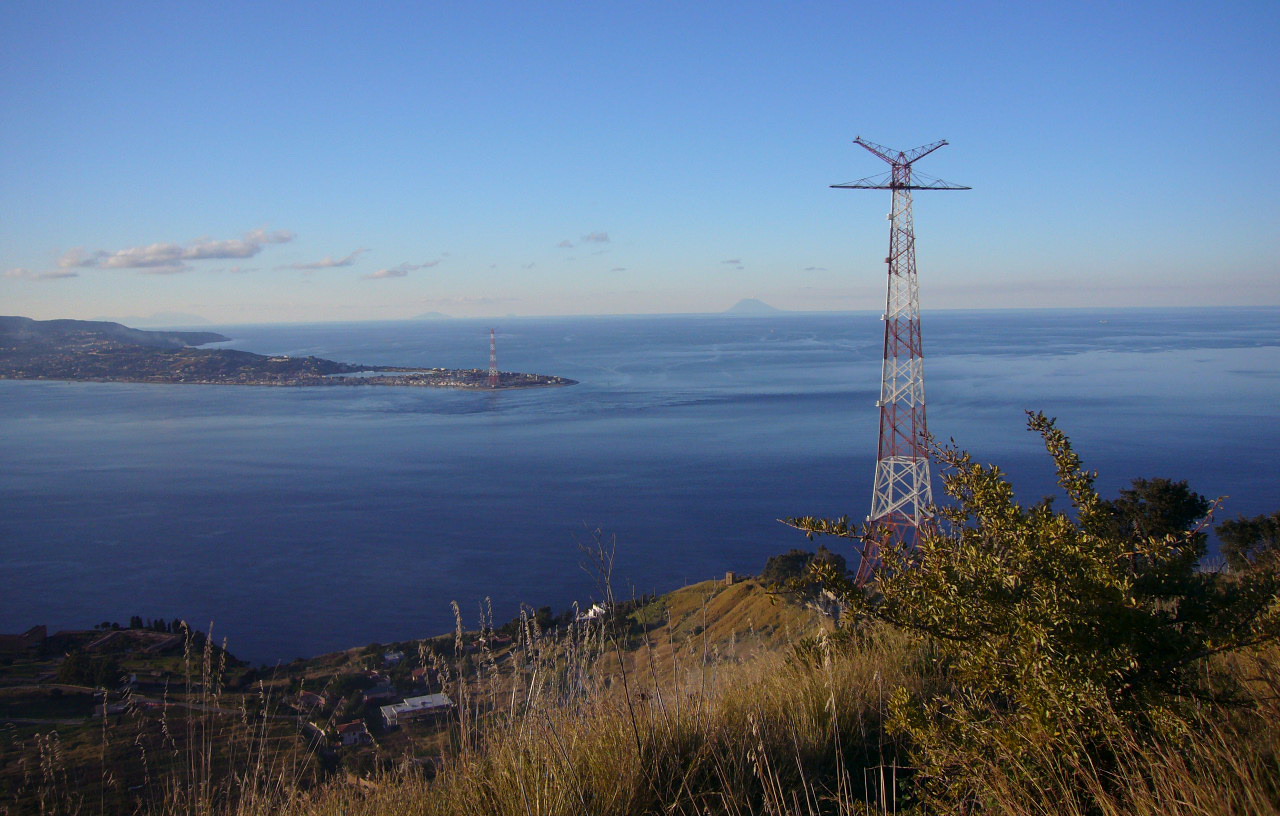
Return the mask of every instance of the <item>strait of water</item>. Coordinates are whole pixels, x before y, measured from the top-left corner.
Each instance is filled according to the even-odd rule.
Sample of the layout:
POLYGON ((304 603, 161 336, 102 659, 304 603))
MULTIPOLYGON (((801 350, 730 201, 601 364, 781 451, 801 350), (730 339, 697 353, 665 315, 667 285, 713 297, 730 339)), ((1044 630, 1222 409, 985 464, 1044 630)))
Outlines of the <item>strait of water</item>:
MULTIPOLYGON (((614 580, 617 593, 661 591, 731 571, 756 573, 770 554, 813 545, 775 520, 786 515, 866 515, 874 467, 882 325, 874 313, 511 319, 497 321, 500 368, 573 377, 577 387, 488 392, 379 387, 284 388, 0 381, 0 631, 13 632, 41 622, 56 630, 143 617, 183 617, 227 637, 234 654, 266 663, 358 645, 435 635, 452 628, 451 601, 459 601, 470 625, 487 595, 500 621, 515 614, 520 603, 561 608, 602 596, 581 550, 598 530, 618 543, 614 580)), ((1280 510, 1280 308, 974 311, 927 313, 924 324, 930 429, 1008 471, 1023 501, 1055 492, 1051 466, 1036 437, 1023 430, 1027 408, 1055 415, 1109 496, 1137 476, 1184 479, 1205 496, 1227 496, 1220 519, 1280 510)), ((355 363, 402 366, 487 367, 489 322, 445 321, 209 327, 235 338, 224 346, 268 354, 313 355, 355 363)))

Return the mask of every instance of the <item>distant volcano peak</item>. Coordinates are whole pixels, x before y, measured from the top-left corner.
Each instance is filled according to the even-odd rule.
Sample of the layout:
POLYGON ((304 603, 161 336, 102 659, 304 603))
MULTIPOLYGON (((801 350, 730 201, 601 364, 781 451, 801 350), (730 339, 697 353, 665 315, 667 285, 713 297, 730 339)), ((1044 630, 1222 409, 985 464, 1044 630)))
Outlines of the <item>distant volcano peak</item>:
POLYGON ((742 315, 769 315, 782 313, 784 310, 778 309, 755 298, 747 298, 739 300, 734 306, 725 311, 725 314, 742 315))

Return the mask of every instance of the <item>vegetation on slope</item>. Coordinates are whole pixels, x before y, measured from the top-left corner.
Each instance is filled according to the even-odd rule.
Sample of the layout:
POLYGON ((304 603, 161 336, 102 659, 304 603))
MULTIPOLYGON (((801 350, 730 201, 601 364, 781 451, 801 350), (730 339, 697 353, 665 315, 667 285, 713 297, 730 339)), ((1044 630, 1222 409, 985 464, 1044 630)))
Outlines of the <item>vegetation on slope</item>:
MULTIPOLYGON (((1235 574, 1200 570, 1206 538, 1199 523, 1212 505, 1181 482, 1138 480, 1115 501, 1102 500, 1065 435, 1046 416, 1035 414, 1028 425, 1042 436, 1072 511, 1056 512, 1050 500, 1024 509, 998 468, 976 464, 967 453, 947 448, 936 454, 948 469, 943 482, 956 503, 941 512, 941 528, 925 531, 918 548, 882 547, 878 580, 860 588, 838 571, 826 569, 824 580, 856 614, 921 634, 949 681, 946 693, 920 697, 899 689, 891 704, 890 731, 909 742, 922 801, 937 813, 988 809, 1003 795, 989 780, 1023 791, 1054 790, 1056 801, 1092 800, 1112 787, 1106 780, 1120 773, 1128 743, 1181 742, 1219 713, 1265 702, 1251 695, 1245 678, 1215 656, 1256 654, 1280 638, 1280 580, 1274 570, 1250 570, 1235 574), (1060 755, 1085 758, 1096 775, 1063 781, 1060 755), (1009 760, 1004 774, 977 774, 993 757, 1009 760)), ((807 533, 853 537, 845 521, 791 520, 807 533)))

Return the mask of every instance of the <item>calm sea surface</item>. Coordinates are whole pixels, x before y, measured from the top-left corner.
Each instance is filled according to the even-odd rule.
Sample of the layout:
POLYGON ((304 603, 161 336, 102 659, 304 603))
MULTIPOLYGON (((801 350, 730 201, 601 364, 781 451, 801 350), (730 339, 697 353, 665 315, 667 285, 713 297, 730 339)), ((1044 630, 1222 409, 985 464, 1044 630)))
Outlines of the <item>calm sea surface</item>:
MULTIPOLYGON (((440 633, 452 627, 450 601, 457 600, 472 624, 486 595, 502 620, 523 603, 556 607, 600 598, 597 580, 581 567, 593 529, 618 542, 614 581, 620 593, 659 591, 733 570, 756 573, 770 554, 810 544, 775 519, 800 514, 866 515, 874 466, 882 324, 876 314, 821 314, 750 318, 708 316, 509 319, 497 321, 500 368, 577 378, 577 387, 487 393, 413 388, 281 388, 0 381, 0 631, 81 627, 131 616, 184 617, 229 638, 231 650, 258 663, 440 633)), ((1280 510, 1280 309, 934 312, 924 316, 930 430, 1007 469, 1022 499, 1033 501, 1055 489, 1048 460, 1024 425, 1026 408, 1057 416, 1109 496, 1136 476, 1186 479, 1202 494, 1228 497, 1221 518, 1280 510)), ((489 322, 450 321, 211 327, 235 338, 227 347, 382 365, 487 367, 489 322)))

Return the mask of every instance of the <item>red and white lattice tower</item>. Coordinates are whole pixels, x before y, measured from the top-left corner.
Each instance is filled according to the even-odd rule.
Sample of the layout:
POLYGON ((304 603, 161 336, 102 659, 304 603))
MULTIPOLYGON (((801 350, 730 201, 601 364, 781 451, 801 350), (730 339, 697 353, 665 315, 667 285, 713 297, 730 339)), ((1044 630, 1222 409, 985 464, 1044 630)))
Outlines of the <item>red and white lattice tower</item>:
POLYGON ((831 187, 843 189, 892 189, 889 254, 886 258, 888 276, 883 353, 878 452, 871 509, 867 521, 874 534, 866 541, 856 580, 863 584, 875 568, 879 544, 892 542, 912 546, 917 542, 920 528, 928 522, 932 496, 927 437, 926 412, 912 201, 912 190, 964 190, 971 189, 914 173, 912 164, 948 143, 944 140, 907 151, 894 151, 858 137, 854 142, 888 163, 892 169, 885 174, 831 187))
POLYGON ((488 384, 490 388, 496 388, 499 384, 499 372, 497 364, 496 345, 496 330, 491 328, 490 347, 490 356, 488 376, 488 384))

